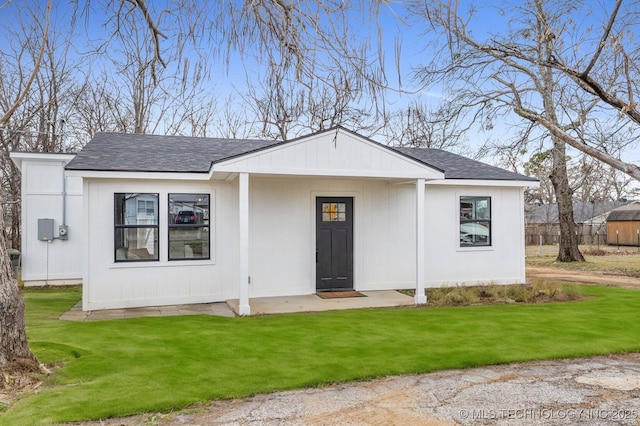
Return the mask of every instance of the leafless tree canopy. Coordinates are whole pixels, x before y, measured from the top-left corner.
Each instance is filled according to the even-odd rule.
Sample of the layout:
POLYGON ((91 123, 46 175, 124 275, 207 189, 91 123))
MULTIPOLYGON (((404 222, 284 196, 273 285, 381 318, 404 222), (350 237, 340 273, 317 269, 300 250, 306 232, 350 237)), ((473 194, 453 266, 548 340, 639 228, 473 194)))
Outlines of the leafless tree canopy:
POLYGON ((639 180, 640 170, 635 164, 623 161, 607 149, 608 140, 601 138, 603 125, 610 134, 626 132, 630 144, 636 141, 640 116, 635 100, 639 78, 637 59, 640 47, 634 37, 638 29, 638 16, 640 5, 637 1, 595 3, 578 0, 549 1, 545 0, 529 0, 520 5, 489 6, 484 2, 476 2, 470 8, 449 0, 413 2, 410 10, 443 36, 438 40, 447 47, 432 62, 419 71, 419 75, 425 85, 443 81, 466 90, 455 100, 485 111, 482 117, 494 120, 509 111, 543 128, 547 134, 639 180), (539 84, 542 71, 546 69, 555 81, 555 120, 545 108, 539 84), (487 31, 478 28, 482 18, 489 16, 501 22, 487 31), (473 72, 468 71, 473 64, 473 72))
POLYGON ((522 119, 514 139, 498 141, 487 148, 509 160, 530 153, 545 155, 551 162, 548 174, 559 210, 562 239, 558 260, 581 260, 581 255, 574 240, 572 206, 573 192, 582 188, 571 184, 567 167, 566 144, 640 181, 640 169, 633 163, 622 161, 618 155, 628 146, 636 143, 639 121, 633 96, 637 91, 638 71, 633 58, 637 57, 638 46, 633 37, 637 24, 635 18, 640 10, 638 2, 593 4, 578 0, 528 0, 522 3, 498 5, 493 2, 458 3, 451 0, 412 2, 408 10, 441 36, 434 41, 435 59, 419 70, 417 75, 425 85, 444 84, 452 94, 450 101, 472 113, 476 124, 483 128, 502 126, 505 119, 513 120, 514 115, 522 119), (487 26, 487 19, 494 20, 487 26))

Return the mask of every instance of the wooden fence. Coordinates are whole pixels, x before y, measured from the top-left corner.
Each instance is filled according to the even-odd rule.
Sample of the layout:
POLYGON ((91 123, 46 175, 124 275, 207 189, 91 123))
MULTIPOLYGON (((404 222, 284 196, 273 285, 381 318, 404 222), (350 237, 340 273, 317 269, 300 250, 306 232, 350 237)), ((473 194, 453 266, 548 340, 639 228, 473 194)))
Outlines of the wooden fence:
MULTIPOLYGON (((559 224, 525 224, 525 244, 530 245, 537 245, 542 243, 543 245, 558 244, 560 237, 559 224)), ((579 244, 607 244, 607 228, 605 225, 577 224, 576 229, 579 244)))

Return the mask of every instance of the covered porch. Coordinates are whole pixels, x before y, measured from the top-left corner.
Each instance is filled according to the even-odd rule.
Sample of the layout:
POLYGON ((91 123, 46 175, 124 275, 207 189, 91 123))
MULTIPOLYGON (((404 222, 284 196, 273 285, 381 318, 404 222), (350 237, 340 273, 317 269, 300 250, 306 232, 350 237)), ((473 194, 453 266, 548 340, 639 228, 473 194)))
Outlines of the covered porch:
POLYGON ((264 296, 311 295, 317 292, 348 288, 359 291, 410 288, 415 289, 414 304, 425 304, 425 186, 428 181, 444 179, 443 172, 354 134, 336 128, 335 133, 324 133, 260 150, 213 164, 211 174, 213 179, 233 182, 237 190, 238 238, 238 297, 236 312, 240 315, 252 315, 254 298, 264 296), (308 282, 307 288, 286 288, 278 295, 274 290, 288 272, 281 264, 283 256, 289 258, 288 264, 306 265, 308 279, 300 277, 298 282, 308 282), (381 279, 368 271, 384 265, 390 270, 398 267, 389 260, 392 251, 403 251, 402 272, 390 275, 380 270, 381 279), (272 288, 260 288, 259 280, 272 282, 272 288), (335 217, 326 213, 325 206, 336 207, 335 217), (344 260, 345 264, 328 271, 328 264, 336 265, 344 260), (289 216, 289 222, 281 223, 282 212, 289 216), (277 252, 282 256, 269 258, 268 252, 277 252), (305 225, 296 227, 290 223, 300 223, 304 219, 305 225), (280 243, 291 239, 290 247, 280 243), (271 238, 256 237, 256 232, 271 238), (398 231, 380 231, 385 228, 398 231), (307 239, 302 243, 301 234, 307 239), (279 235, 273 229, 281 229, 279 235), (385 247, 376 250, 372 246, 385 247), (384 284, 375 280, 387 280, 384 284))

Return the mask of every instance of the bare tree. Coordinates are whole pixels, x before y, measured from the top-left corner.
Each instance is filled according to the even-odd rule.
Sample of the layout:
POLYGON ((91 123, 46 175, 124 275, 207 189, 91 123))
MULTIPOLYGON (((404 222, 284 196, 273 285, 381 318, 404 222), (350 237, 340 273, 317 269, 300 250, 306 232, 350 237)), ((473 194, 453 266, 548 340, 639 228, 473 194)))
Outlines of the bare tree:
POLYGON ((553 186, 549 178, 552 169, 550 150, 546 150, 532 155, 524 165, 524 172, 528 175, 536 177, 540 183, 539 187, 525 190, 525 200, 527 203, 540 204, 550 204, 555 202, 553 186))
POLYGON ((214 127, 217 136, 225 138, 236 139, 244 139, 253 137, 260 132, 255 127, 255 119, 249 119, 250 114, 247 111, 249 108, 245 102, 235 102, 233 96, 228 96, 225 101, 221 110, 219 110, 214 119, 214 127))
MULTIPOLYGON (((7 250, 7 242, 2 231, 0 238, 0 371, 18 367, 26 368, 30 370, 39 370, 38 364, 35 357, 29 348, 25 329, 24 302, 20 294, 16 279, 13 275, 10 259, 7 250)), ((15 113, 31 93, 31 88, 40 70, 40 66, 48 42, 51 5, 50 0, 48 0, 45 12, 45 23, 42 29, 40 47, 29 76, 23 75, 21 66, 18 74, 17 81, 13 93, 6 84, 6 69, 2 68, 2 77, 0 91, 0 106, 2 113, 0 117, 0 129, 3 145, 15 139, 15 134, 7 137, 4 130, 10 124, 15 113)), ((4 231, 4 207, 0 212, 0 229, 4 231)), ((5 63, 5 58, 0 58, 0 64, 5 63)), ((3 204, 2 194, 0 196, 0 204, 3 204)))
POLYGON ((444 103, 436 108, 432 108, 422 103, 412 101, 408 106, 390 114, 389 118, 384 130, 389 143, 401 146, 422 147, 450 150, 463 147, 468 127, 464 122, 464 112, 449 103, 444 103))
POLYGON ((582 155, 569 169, 570 185, 571 185, 575 200, 584 202, 593 201, 617 201, 626 199, 630 199, 634 197, 633 184, 635 180, 615 169, 586 155, 582 155))
MULTIPOLYGON (((635 194, 633 184, 635 180, 615 169, 591 157, 581 154, 577 159, 567 157, 569 183, 574 201, 584 202, 597 201, 615 201, 634 198, 635 194)), ((549 178, 552 166, 550 149, 532 155, 524 165, 524 172, 539 179, 540 187, 527 189, 524 194, 526 203, 545 204, 555 203, 553 186, 549 178)))
MULTIPOLYGON (((526 12, 543 14, 535 24, 521 30, 519 34, 492 34, 484 40, 474 38, 468 30, 468 23, 460 12, 457 2, 447 0, 433 3, 422 16, 428 18, 437 28, 446 32, 453 55, 460 55, 463 50, 474 50, 482 72, 488 71, 488 63, 480 61, 481 57, 499 61, 515 73, 530 69, 548 68, 562 78, 563 90, 572 95, 575 103, 571 117, 563 117, 563 123, 556 122, 528 98, 516 82, 496 79, 503 87, 503 99, 508 98, 513 109, 518 115, 546 128, 550 134, 574 148, 640 180, 640 168, 611 154, 604 148, 582 137, 578 130, 583 126, 614 118, 613 111, 627 119, 627 128, 635 133, 640 117, 634 95, 638 90, 640 68, 636 60, 640 47, 633 35, 640 4, 634 1, 623 4, 622 0, 600 5, 591 5, 579 0, 567 0, 553 3, 541 0, 528 0, 523 8, 526 12), (545 55, 540 55, 539 47, 545 47, 545 55)), ((506 13, 505 9, 495 10, 496 15, 506 13)), ((525 23, 533 21, 522 16, 525 23)))
MULTIPOLYGON (((597 20, 603 16, 599 11, 588 14, 591 26, 581 25, 585 15, 582 1, 576 0, 552 2, 545 0, 530 0, 521 5, 496 7, 493 11, 497 19, 505 18, 504 26, 495 26, 487 33, 473 31, 478 5, 465 10, 455 1, 413 2, 411 11, 441 33, 445 53, 437 55, 433 63, 424 67, 419 74, 425 84, 444 82, 450 84, 455 95, 453 102, 481 111, 478 122, 483 126, 493 125, 508 112, 531 122, 536 126, 523 125, 522 139, 512 146, 521 151, 527 151, 527 144, 531 137, 550 142, 553 167, 550 174, 560 211, 562 241, 558 261, 582 260, 572 228, 571 193, 566 170, 566 144, 636 177, 640 177, 636 165, 625 163, 591 141, 589 135, 595 124, 618 119, 621 111, 626 121, 614 124, 614 128, 629 127, 634 115, 633 93, 637 82, 628 77, 636 74, 627 52, 638 50, 624 48, 622 41, 630 42, 626 32, 632 27, 629 19, 618 19, 619 0, 601 22, 597 20), (602 35, 593 42, 593 34, 596 30, 602 35), (625 95, 628 102, 620 102, 619 95, 625 95)), ((630 8, 638 7, 636 2, 630 8)))
POLYGON ((271 64, 268 68, 268 77, 256 84, 251 77, 246 77, 246 94, 240 94, 248 107, 252 110, 261 129, 258 136, 278 140, 286 140, 307 133, 320 131, 340 125, 348 127, 355 131, 371 134, 376 132, 374 105, 363 99, 363 90, 356 79, 351 79, 344 69, 334 69, 327 75, 322 75, 313 81, 305 83, 297 80, 291 71, 277 64, 271 64))
POLYGON ((305 101, 305 93, 293 82, 286 77, 286 70, 272 63, 270 73, 265 82, 252 83, 250 78, 246 77, 247 89, 247 94, 242 96, 256 117, 261 129, 259 136, 276 140, 287 140, 293 132, 295 127, 304 113, 305 101))

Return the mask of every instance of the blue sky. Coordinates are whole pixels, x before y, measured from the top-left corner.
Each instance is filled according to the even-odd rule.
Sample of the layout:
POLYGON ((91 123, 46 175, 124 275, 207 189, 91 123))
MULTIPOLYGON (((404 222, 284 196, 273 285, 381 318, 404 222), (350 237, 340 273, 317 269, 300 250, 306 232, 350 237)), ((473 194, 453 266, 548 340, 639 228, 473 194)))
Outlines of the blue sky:
MULTIPOLYGON (((389 93, 387 99, 389 107, 396 108, 416 99, 431 105, 436 105, 445 99, 446 94, 441 87, 435 86, 418 89, 412 78, 413 69, 429 62, 433 53, 428 46, 432 37, 424 20, 409 20, 402 22, 398 20, 398 16, 404 16, 403 2, 397 1, 382 6, 379 24, 382 29, 382 42, 389 84, 396 89, 400 88, 415 93, 411 94, 389 93), (394 47, 399 43, 402 47, 400 61, 402 86, 398 87, 398 79, 394 63, 394 47)), ((109 30, 105 28, 106 17, 102 2, 93 0, 88 9, 79 9, 78 23, 73 34, 68 34, 72 15, 78 12, 75 1, 64 0, 56 2, 52 19, 52 28, 62 36, 69 35, 73 40, 74 48, 69 55, 80 58, 90 58, 82 63, 80 72, 110 67, 94 57, 85 56, 103 40, 109 37, 109 30)), ((219 99, 224 99, 228 94, 233 95, 238 91, 242 91, 245 85, 245 73, 264 74, 257 62, 247 55, 241 60, 239 55, 233 55, 228 68, 219 57, 217 62, 210 62, 211 80, 219 99)), ((472 27, 475 34, 486 34, 503 31, 508 21, 508 16, 500 13, 501 6, 490 0, 477 0, 475 1, 461 1, 461 9, 473 4, 478 10, 478 15, 472 27)), ((21 1, 14 1, 5 8, 0 10, 0 20, 13 23, 19 21, 20 15, 25 15, 26 11, 21 1)), ((358 37, 369 38, 373 49, 377 46, 378 29, 374 22, 368 23, 366 19, 359 18, 355 23, 359 26, 358 37)), ((610 5, 611 0, 592 0, 585 2, 587 11, 590 7, 595 13, 599 13, 610 5)), ((498 121, 497 134, 509 133, 510 129, 509 123, 516 120, 512 118, 498 121)), ((640 161, 640 151, 637 147, 625 153, 628 161, 640 161)), ((0 48, 7 48, 7 31, 0 32, 0 48)), ((45 4, 44 0, 26 2, 33 8, 41 7, 45 4)), ((476 133, 469 138, 476 138, 482 141, 491 135, 476 133)), ((171 43, 172 34, 168 33, 170 39, 162 41, 164 46, 171 43)), ((473 144, 481 141, 469 141, 473 144)), ((584 17, 577 14, 577 19, 584 17)))

